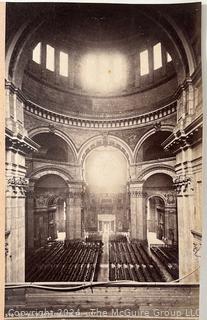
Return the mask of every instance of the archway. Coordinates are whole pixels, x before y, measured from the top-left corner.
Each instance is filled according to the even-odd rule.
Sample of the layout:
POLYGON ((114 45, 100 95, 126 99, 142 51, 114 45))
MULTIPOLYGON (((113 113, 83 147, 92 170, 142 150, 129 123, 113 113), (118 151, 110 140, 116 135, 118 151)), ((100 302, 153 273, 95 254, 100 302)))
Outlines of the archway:
MULTIPOLYGON (((50 240, 55 240, 58 238, 57 229, 57 213, 60 203, 62 206, 62 201, 67 204, 68 192, 68 185, 64 179, 60 176, 56 174, 45 172, 47 173, 37 176, 33 181, 33 189, 32 193, 27 195, 26 202, 26 248, 28 252, 32 249, 37 248, 43 246, 50 240)), ((64 209, 66 210, 66 204, 64 209)), ((30 183, 32 183, 32 179, 30 183)))
POLYGON ((165 227, 165 204, 163 200, 160 196, 153 196, 148 199, 147 204, 147 239, 149 244, 162 244, 165 237, 165 232, 166 234, 165 227))
POLYGON ((162 129, 162 130, 157 131, 153 130, 150 135, 148 132, 147 135, 141 138, 137 145, 135 149, 135 161, 137 162, 154 160, 168 158, 174 156, 170 152, 166 152, 162 146, 162 143, 168 138, 171 133, 171 131, 162 129))
POLYGON ((126 158, 119 149, 111 146, 101 146, 92 150, 86 157, 83 165, 84 171, 84 179, 86 183, 86 199, 87 205, 84 214, 84 228, 87 234, 91 235, 94 234, 101 236, 107 232, 109 236, 113 234, 119 234, 128 231, 128 224, 129 222, 126 216, 127 214, 128 207, 127 186, 126 186, 128 178, 128 164, 126 158))
POLYGON ((151 244, 164 244, 173 245, 177 244, 177 232, 178 228, 177 221, 177 206, 176 195, 174 190, 172 177, 165 173, 154 173, 147 178, 144 183, 143 189, 147 196, 145 202, 145 216, 146 222, 145 226, 147 237, 148 242, 151 244))
POLYGON ((48 211, 49 209, 54 207, 55 209, 54 215, 56 232, 55 236, 57 240, 65 240, 66 236, 66 205, 66 199, 65 199, 62 197, 58 196, 56 197, 57 196, 53 197, 48 201, 48 211))
POLYGON ((37 143, 40 145, 40 150, 39 148, 38 153, 34 153, 32 157, 42 159, 53 161, 64 162, 75 162, 76 158, 76 156, 70 144, 61 137, 55 133, 51 132, 40 132, 33 135, 32 139, 37 143))

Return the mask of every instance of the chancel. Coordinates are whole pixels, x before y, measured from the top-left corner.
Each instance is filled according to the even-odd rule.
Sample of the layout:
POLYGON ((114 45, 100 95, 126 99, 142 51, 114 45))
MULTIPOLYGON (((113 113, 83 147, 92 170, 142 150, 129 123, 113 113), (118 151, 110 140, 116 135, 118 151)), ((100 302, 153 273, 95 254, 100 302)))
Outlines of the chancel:
POLYGON ((8 310, 41 310, 43 305, 54 311, 64 307, 80 310, 75 316, 87 315, 90 310, 100 310, 101 315, 114 316, 113 310, 124 317, 143 311, 153 318, 159 319, 163 313, 175 306, 179 315, 184 317, 185 310, 198 308, 200 251, 202 239, 202 97, 200 34, 201 5, 197 3, 172 5, 99 4, 55 3, 6 3, 6 78, 5 82, 6 102, 6 200, 5 249, 6 311, 9 318, 8 310), (153 314, 153 310, 159 310, 159 315, 153 314))

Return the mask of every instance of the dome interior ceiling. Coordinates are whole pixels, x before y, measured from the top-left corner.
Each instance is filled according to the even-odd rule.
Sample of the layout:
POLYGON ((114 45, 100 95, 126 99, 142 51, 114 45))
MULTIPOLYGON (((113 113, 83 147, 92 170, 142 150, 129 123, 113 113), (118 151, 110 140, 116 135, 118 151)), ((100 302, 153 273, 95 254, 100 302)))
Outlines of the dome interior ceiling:
MULTIPOLYGON (((175 43, 171 41, 170 34, 167 24, 163 17, 166 10, 165 6, 158 6, 113 4, 82 4, 50 3, 40 4, 36 3, 26 7, 19 4, 12 4, 17 7, 16 14, 20 16, 19 25, 25 16, 30 23, 37 21, 36 28, 31 31, 31 36, 25 44, 21 58, 21 63, 18 70, 11 69, 10 74, 15 70, 20 86, 28 98, 46 108, 60 109, 59 105, 63 105, 67 112, 75 112, 78 106, 78 111, 82 113, 106 112, 128 112, 135 109, 140 112, 157 108, 170 101, 176 89, 179 74, 184 74, 181 56, 179 49, 179 42, 175 43), (81 79, 83 59, 88 54, 93 54, 95 49, 99 49, 105 53, 118 53, 126 59, 126 85, 117 89, 110 88, 106 93, 96 88, 87 88, 81 79), (60 52, 67 54, 68 59, 67 68, 68 74, 64 77, 60 73, 60 52), (153 64, 155 60, 154 47, 160 43, 162 64, 156 68, 153 64), (47 66, 47 45, 52 47, 54 59, 52 72, 47 66), (35 64, 32 58, 32 52, 39 43, 41 44, 40 62, 35 64), (142 73, 142 65, 141 54, 147 50, 147 72, 142 73), (35 96, 37 91, 44 92, 44 99, 35 96), (171 57, 169 62, 167 54, 171 57), (85 102, 89 100, 89 106, 85 102)), ((172 15, 176 17, 177 23, 181 18, 181 12, 176 5, 172 15)), ((113 72, 107 66, 107 71, 112 79, 113 72)), ((12 19, 9 9, 8 11, 9 20, 12 19)), ((120 72, 114 72, 116 76, 120 72)))
MULTIPOLYGON (((93 42, 101 42, 121 40, 126 39, 132 36, 144 36, 147 25, 146 20, 140 13, 128 6, 123 6, 116 5, 112 6, 98 4, 100 5, 88 5, 80 6, 78 5, 70 7, 62 5, 56 9, 55 7, 50 19, 50 23, 53 27, 50 30, 56 35, 64 33, 66 38, 77 40, 93 42)), ((45 26, 48 30, 48 21, 45 26)))

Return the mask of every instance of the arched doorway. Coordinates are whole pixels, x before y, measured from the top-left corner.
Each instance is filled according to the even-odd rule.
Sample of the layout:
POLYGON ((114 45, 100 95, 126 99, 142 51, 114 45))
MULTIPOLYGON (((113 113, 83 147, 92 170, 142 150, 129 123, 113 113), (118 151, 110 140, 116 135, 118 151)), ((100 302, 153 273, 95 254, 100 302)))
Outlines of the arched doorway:
POLYGON ((127 186, 128 174, 128 164, 126 159, 122 152, 116 148, 111 146, 101 146, 92 150, 85 159, 83 167, 84 171, 84 179, 86 183, 86 199, 87 205, 84 214, 84 229, 87 234, 92 235, 94 234, 102 236, 104 234, 109 236, 113 234, 128 232, 129 225, 128 227, 129 220, 127 216, 128 208, 127 186))
POLYGON ((55 239, 60 240, 65 240, 66 236, 66 199, 58 196, 56 197, 52 197, 48 202, 48 211, 53 211, 54 209, 53 217, 55 224, 55 239))
POLYGON ((145 202, 145 222, 144 226, 147 235, 147 239, 150 244, 177 244, 177 232, 178 228, 177 219, 177 201, 173 183, 172 177, 165 173, 156 173, 149 176, 146 180, 143 187, 144 191, 147 196, 145 202))
MULTIPOLYGON (((38 248, 45 245, 48 240, 54 240, 58 239, 59 224, 58 219, 58 214, 62 213, 64 221, 64 212, 66 212, 66 206, 68 194, 68 186, 65 180, 61 176, 47 172, 44 174, 40 174, 38 179, 38 173, 35 180, 33 189, 33 193, 31 197, 27 196, 26 201, 26 224, 27 228, 26 237, 27 249, 38 248)), ((66 220, 66 214, 65 217, 66 220)))
POLYGON ((150 243, 157 244, 162 243, 165 238, 166 232, 165 227, 165 204, 162 198, 158 196, 151 196, 147 201, 147 235, 148 243, 150 243))

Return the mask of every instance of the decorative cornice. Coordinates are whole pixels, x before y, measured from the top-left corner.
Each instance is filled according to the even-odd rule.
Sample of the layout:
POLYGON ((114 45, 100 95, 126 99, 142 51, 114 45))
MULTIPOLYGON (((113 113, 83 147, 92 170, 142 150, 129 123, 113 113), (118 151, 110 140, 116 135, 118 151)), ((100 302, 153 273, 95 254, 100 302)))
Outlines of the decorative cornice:
POLYGON ((167 117, 172 114, 176 113, 177 102, 174 101, 167 105, 163 107, 153 111, 139 115, 127 117, 119 118, 108 118, 100 119, 78 117, 61 114, 53 111, 48 110, 42 107, 31 102, 27 101, 25 105, 25 111, 34 115, 56 123, 58 123, 75 127, 95 129, 105 129, 103 130, 110 129, 124 128, 133 127, 137 127, 153 123, 158 120, 167 117))
POLYGON ((200 142, 201 142, 202 138, 203 117, 201 115, 198 117, 187 126, 185 128, 181 129, 177 129, 177 131, 173 132, 162 144, 162 145, 166 151, 170 151, 176 154, 177 153, 182 149, 184 149, 200 142))
POLYGON ((129 192, 129 196, 132 198, 144 198, 148 196, 147 192, 142 191, 138 190, 132 190, 130 191, 129 192))
POLYGON ((10 81, 6 81, 6 89, 11 91, 13 93, 15 92, 24 104, 24 108, 26 112, 33 115, 53 122, 54 123, 58 123, 74 127, 96 129, 105 129, 103 130, 111 129, 109 130, 120 128, 137 127, 156 122, 171 115, 176 113, 177 105, 177 101, 175 100, 155 110, 139 115, 134 114, 129 116, 130 115, 117 115, 116 117, 110 116, 103 116, 97 115, 91 116, 85 115, 81 116, 61 114, 51 110, 49 110, 41 106, 36 104, 25 97, 20 90, 15 87, 10 81))
POLYGON ((10 130, 7 127, 6 130, 6 149, 8 150, 12 150, 16 152, 22 152, 23 154, 27 154, 38 150, 39 146, 39 145, 29 138, 20 134, 14 135, 14 133, 10 130))

